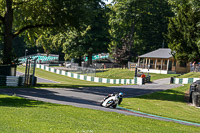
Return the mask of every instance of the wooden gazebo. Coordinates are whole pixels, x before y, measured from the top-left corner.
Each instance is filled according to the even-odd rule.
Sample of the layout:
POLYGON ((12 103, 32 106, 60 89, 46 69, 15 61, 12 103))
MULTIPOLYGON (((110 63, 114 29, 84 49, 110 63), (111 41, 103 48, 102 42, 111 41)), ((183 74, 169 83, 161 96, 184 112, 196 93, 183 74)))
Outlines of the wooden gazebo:
POLYGON ((143 72, 156 73, 164 74, 181 73, 185 73, 190 71, 190 64, 186 62, 182 62, 176 61, 173 57, 171 53, 171 49, 167 48, 161 48, 156 50, 145 54, 138 57, 138 69, 143 72))

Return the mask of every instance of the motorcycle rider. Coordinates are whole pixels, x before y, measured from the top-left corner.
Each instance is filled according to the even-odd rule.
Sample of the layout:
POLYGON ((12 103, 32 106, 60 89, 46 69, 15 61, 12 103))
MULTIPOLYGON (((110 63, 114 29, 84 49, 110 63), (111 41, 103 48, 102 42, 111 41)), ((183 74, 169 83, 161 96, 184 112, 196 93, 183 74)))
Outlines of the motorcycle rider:
POLYGON ((121 92, 117 95, 119 96, 119 100, 118 104, 120 105, 122 101, 123 93, 121 92))

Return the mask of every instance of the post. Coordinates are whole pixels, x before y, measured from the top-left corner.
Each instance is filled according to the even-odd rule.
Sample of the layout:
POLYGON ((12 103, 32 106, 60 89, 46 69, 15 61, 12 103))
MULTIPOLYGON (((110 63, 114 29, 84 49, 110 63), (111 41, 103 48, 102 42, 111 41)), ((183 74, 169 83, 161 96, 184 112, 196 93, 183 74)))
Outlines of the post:
POLYGON ((96 77, 96 63, 94 64, 95 66, 95 73, 94 77, 96 77))
POLYGON ((147 64, 148 65, 147 57, 146 60, 145 68, 148 68, 147 64))
POLYGON ((143 59, 143 67, 141 68, 145 68, 145 63, 144 65, 145 59, 143 59))
POLYGON ((167 70, 168 72, 169 64, 169 60, 168 58, 167 65, 167 70))
POLYGON ((25 83, 24 84, 28 83, 27 82, 27 71, 28 67, 27 69, 28 65, 28 59, 27 57, 26 62, 25 75, 25 80, 24 81, 25 83))
POLYGON ((161 61, 161 71, 163 67, 163 58, 161 61))
POLYGON ((150 63, 148 66, 148 76, 149 78, 149 73, 150 63))
POLYGON ((28 52, 28 49, 25 49, 25 60, 26 58, 26 52, 28 52))
MULTIPOLYGON (((149 61, 149 65, 151 65, 150 62, 150 58, 149 61)), ((150 68, 150 67, 149 66, 149 68, 150 68)))
POLYGON ((138 67, 140 67, 140 58, 138 58, 138 67))
POLYGON ((36 60, 38 59, 38 57, 34 59, 34 63, 33 72, 32 79, 31 86, 34 86, 34 79, 35 75, 34 77, 35 73, 36 64, 36 60))
POLYGON ((137 65, 136 63, 135 72, 135 77, 137 77, 137 65))
POLYGON ((156 70, 157 62, 157 58, 155 61, 155 68, 156 70))
POLYGON ((28 85, 29 83, 29 78, 30 74, 29 76, 30 69, 30 64, 31 66, 30 62, 31 64, 30 58, 28 58, 28 70, 27 81, 28 85))

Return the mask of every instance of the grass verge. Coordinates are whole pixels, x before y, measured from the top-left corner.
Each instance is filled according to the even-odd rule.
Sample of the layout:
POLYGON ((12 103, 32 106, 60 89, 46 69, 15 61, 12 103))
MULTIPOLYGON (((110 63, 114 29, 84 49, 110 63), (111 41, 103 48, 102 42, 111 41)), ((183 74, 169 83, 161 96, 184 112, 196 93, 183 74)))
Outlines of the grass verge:
POLYGON ((121 106, 127 108, 135 110, 138 110, 142 112, 153 114, 166 117, 173 118, 181 120, 189 121, 193 122, 200 123, 200 109, 193 106, 188 105, 185 101, 185 92, 188 91, 189 85, 185 85, 180 87, 164 91, 158 92, 151 94, 137 97, 133 98, 124 98, 121 106))
POLYGON ((0 95, 0 128, 1 132, 7 133, 14 132, 36 132, 41 133, 52 132, 59 132, 82 133, 80 132, 88 133, 103 132, 110 133, 117 132, 115 133, 126 132, 144 132, 153 133, 157 132, 162 133, 169 132, 178 133, 182 132, 189 133, 195 133, 199 132, 200 127, 187 126, 171 122, 160 121, 156 120, 138 117, 124 115, 110 112, 106 112, 88 109, 80 108, 69 106, 53 104, 36 101, 28 100, 14 96, 0 95))
MULTIPOLYGON (((124 69, 116 68, 114 69, 108 69, 104 71, 98 72, 96 74, 97 77, 107 78, 114 79, 131 79, 135 76, 135 72, 133 71, 128 70, 130 69, 124 69)), ((179 74, 157 74, 151 73, 149 74, 151 77, 152 82, 154 80, 165 78, 174 77, 172 76, 176 76, 179 74)), ((148 75, 148 73, 145 73, 145 75, 148 75)))
POLYGON ((176 77, 179 78, 200 78, 200 72, 189 72, 191 73, 187 73, 183 75, 176 77))

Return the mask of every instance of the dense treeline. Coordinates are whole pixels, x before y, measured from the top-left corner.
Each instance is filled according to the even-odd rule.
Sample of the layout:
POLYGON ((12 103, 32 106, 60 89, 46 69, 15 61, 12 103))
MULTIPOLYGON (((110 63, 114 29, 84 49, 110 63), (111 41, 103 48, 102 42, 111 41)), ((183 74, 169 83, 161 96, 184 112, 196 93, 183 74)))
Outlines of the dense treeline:
POLYGON ((125 64, 129 61, 136 61, 138 55, 140 55, 162 47, 168 47, 172 49, 174 55, 178 60, 189 61, 200 61, 200 55, 200 1, 198 0, 140 0, 113 0, 112 4, 106 5, 102 0, 78 0, 80 1, 72 0, 4 0, 0 0, 0 63, 7 64, 14 62, 16 58, 24 55, 26 48, 29 54, 40 52, 53 53, 62 55, 67 60, 74 58, 80 63, 85 55, 89 57, 89 64, 92 64, 92 56, 93 54, 109 52, 111 55, 118 63, 125 64))

